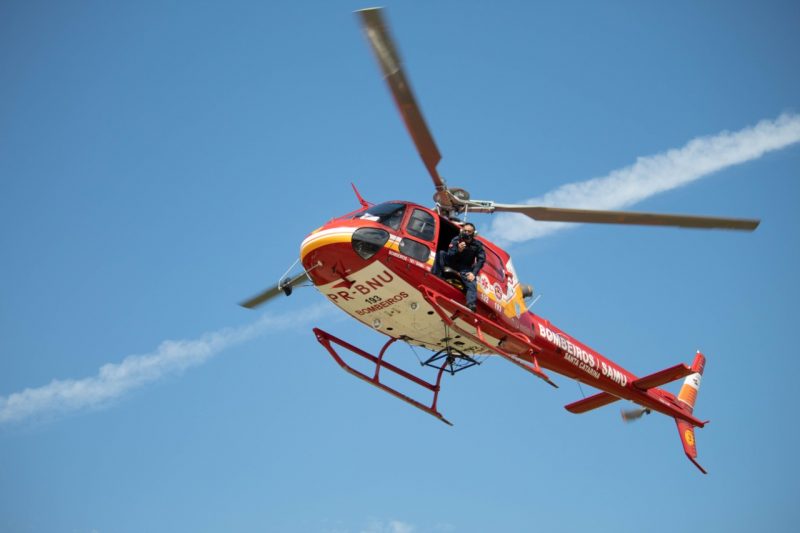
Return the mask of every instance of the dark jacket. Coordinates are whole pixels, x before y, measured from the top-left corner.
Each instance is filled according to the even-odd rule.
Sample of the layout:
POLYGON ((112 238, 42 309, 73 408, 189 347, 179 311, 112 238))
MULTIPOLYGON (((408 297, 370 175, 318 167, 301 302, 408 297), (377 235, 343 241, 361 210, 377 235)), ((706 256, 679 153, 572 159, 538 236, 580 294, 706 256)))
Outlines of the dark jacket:
POLYGON ((458 243, 463 239, 457 235, 450 243, 446 253, 446 257, 445 261, 446 265, 460 272, 465 272, 470 271, 476 276, 483 266, 485 262, 485 251, 481 242, 474 238, 470 241, 465 241, 467 245, 460 253, 458 249, 458 243))

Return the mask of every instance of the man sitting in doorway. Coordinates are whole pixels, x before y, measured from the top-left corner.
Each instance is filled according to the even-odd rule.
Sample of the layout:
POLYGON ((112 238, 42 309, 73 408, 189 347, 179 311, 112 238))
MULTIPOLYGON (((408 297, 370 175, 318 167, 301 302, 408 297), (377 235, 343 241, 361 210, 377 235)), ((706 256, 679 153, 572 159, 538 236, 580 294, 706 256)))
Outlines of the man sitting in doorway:
POLYGON ((462 225, 460 234, 451 240, 444 257, 444 264, 456 270, 460 275, 466 289, 466 304, 470 310, 475 311, 477 296, 476 276, 484 265, 486 256, 482 243, 475 239, 475 226, 468 222, 462 225))

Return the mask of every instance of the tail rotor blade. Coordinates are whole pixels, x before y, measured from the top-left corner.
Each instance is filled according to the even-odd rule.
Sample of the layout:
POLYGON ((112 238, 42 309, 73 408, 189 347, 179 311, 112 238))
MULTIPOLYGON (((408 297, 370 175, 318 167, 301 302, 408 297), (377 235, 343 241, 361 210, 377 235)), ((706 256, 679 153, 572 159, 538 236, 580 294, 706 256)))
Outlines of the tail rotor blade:
POLYGON ((650 414, 651 410, 647 408, 637 408, 635 409, 622 409, 621 414, 623 421, 627 422, 631 422, 637 420, 646 414, 650 414))

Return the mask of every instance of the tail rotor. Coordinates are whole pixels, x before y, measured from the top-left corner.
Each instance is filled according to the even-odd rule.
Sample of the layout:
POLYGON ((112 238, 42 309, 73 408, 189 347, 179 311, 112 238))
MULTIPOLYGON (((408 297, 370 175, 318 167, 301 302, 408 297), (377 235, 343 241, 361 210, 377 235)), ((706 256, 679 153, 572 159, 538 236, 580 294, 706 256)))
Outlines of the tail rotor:
POLYGON ((622 418, 624 422, 629 423, 635 421, 639 419, 644 415, 648 415, 652 412, 649 408, 641 407, 640 408, 628 409, 621 409, 620 413, 622 418))

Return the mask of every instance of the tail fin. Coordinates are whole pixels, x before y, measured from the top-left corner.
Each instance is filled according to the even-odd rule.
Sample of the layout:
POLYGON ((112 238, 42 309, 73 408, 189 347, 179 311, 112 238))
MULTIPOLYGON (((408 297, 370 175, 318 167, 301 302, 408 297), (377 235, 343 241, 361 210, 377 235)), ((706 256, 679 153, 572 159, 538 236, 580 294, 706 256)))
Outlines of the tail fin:
POLYGON ((685 454, 689 459, 703 474, 707 474, 707 471, 696 461, 697 453, 694 432, 694 427, 687 422, 677 418, 675 419, 680 437, 682 442, 685 454))
POLYGON ((693 373, 686 377, 679 393, 678 400, 685 405, 690 413, 693 411, 700 385, 705 363, 705 358, 703 354, 698 351, 692 366, 693 373))
MULTIPOLYGON (((686 377, 679 393, 678 397, 678 401, 682 403, 689 412, 692 413, 695 405, 705 364, 705 358, 703 354, 698 351, 692 366, 693 373, 686 377)), ((684 420, 675 418, 680 438, 686 455, 699 470, 707 475, 707 471, 696 461, 697 453, 694 431, 694 427, 688 422, 684 420)))

